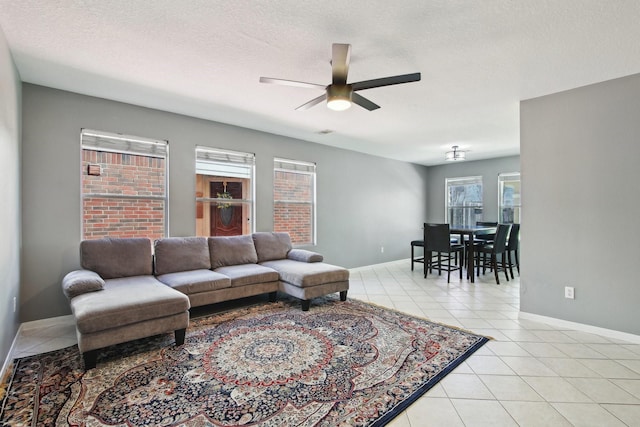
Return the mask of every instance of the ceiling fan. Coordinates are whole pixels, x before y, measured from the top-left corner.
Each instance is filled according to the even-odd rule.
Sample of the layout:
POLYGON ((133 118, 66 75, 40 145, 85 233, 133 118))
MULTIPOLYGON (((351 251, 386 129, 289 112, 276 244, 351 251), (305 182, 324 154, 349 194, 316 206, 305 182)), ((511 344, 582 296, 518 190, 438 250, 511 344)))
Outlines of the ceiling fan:
POLYGON ((315 89, 323 89, 325 93, 299 106, 295 110, 306 110, 326 100, 328 108, 338 111, 346 110, 350 107, 352 102, 370 111, 380 108, 380 106, 360 95, 356 91, 391 85, 420 81, 421 76, 419 72, 351 83, 347 84, 347 77, 349 68, 351 45, 347 44, 333 44, 331 64, 332 68, 332 83, 326 86, 318 84, 288 80, 265 77, 260 77, 260 82, 315 89))

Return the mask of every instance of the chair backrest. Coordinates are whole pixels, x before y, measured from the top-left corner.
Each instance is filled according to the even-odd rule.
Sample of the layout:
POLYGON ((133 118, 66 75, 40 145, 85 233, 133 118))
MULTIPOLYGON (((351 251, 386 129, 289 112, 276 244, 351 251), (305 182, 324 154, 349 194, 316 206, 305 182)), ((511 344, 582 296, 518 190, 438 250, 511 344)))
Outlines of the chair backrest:
POLYGON ((519 234, 520 224, 512 224, 508 240, 507 247, 508 250, 513 250, 517 249, 519 241, 519 234))
POLYGON ((510 232, 511 224, 498 224, 495 236, 493 245, 493 249, 494 253, 503 253, 506 249, 507 238, 510 232))
MULTIPOLYGON (((490 233, 486 234, 480 234, 475 236, 476 241, 477 240, 490 241, 494 240, 495 234, 493 233, 490 233)), ((484 221, 477 221, 475 226, 495 227, 499 224, 496 222, 484 221)))
POLYGON ((450 229, 449 224, 440 224, 424 223, 424 233, 425 251, 438 252, 450 252, 451 248, 450 237, 450 229))

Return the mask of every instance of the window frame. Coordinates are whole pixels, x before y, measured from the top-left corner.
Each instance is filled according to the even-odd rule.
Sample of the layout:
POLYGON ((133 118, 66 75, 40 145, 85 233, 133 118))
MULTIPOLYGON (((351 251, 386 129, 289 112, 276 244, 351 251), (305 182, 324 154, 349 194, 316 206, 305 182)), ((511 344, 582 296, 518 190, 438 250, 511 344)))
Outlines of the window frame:
POLYGON ((80 134, 80 212, 80 231, 81 239, 86 239, 85 232, 85 222, 84 211, 86 198, 98 198, 122 200, 163 200, 163 237, 169 237, 169 141, 91 129, 82 128, 80 134), (148 196, 101 193, 85 193, 83 183, 84 177, 83 165, 84 159, 83 150, 96 151, 137 156, 145 156, 155 158, 160 158, 164 160, 164 196, 148 196), (89 139, 95 138, 94 142, 86 141, 85 136, 89 139), (146 151, 143 147, 147 147, 146 151))
POLYGON ((522 210, 521 195, 521 172, 508 172, 506 173, 500 173, 498 176, 498 214, 499 222, 505 223, 503 215, 503 210, 505 207, 509 207, 513 208, 514 212, 514 221, 511 223, 520 223, 521 221, 522 210), (504 182, 515 182, 516 180, 519 184, 518 199, 519 203, 511 205, 505 205, 503 198, 504 182), (517 177, 517 179, 504 179, 502 178, 517 177), (516 222, 515 213, 516 209, 518 213, 516 222))
MULTIPOLYGON (((256 197, 256 185, 255 181, 256 171, 256 158, 255 153, 243 152, 200 145, 196 145, 195 150, 195 176, 197 181, 198 175, 202 175, 222 178, 229 177, 231 182, 245 179, 249 181, 249 188, 247 192, 250 198, 234 199, 232 203, 238 203, 247 205, 249 211, 247 215, 249 225, 246 230, 246 232, 243 224, 243 235, 249 235, 255 232, 256 205, 255 201, 256 197), (228 168, 227 173, 218 175, 201 173, 199 171, 205 172, 204 168, 199 168, 199 162, 201 162, 201 166, 207 163, 220 166, 222 168, 228 168), (244 170, 248 172, 242 172, 244 170)), ((209 206, 213 203, 229 203, 228 199, 213 197, 200 197, 196 194, 195 200, 196 204, 196 235, 200 235, 197 229, 197 204, 200 203, 209 206)))
POLYGON ((285 204, 310 205, 311 209, 310 232, 311 242, 292 243, 294 247, 307 246, 317 246, 317 164, 313 162, 274 157, 273 178, 274 176, 273 195, 274 229, 275 229, 275 213, 276 205, 280 203, 285 204), (297 173, 303 175, 311 176, 311 183, 310 188, 311 194, 310 201, 286 200, 276 200, 276 193, 275 176, 277 172, 297 173))
MULTIPOLYGON (((455 224, 451 222, 449 201, 450 195, 449 188, 453 182, 458 184, 456 185, 473 184, 479 184, 481 187, 481 206, 453 206, 453 208, 471 208, 476 209, 480 208, 481 210, 480 218, 477 218, 478 214, 474 213, 476 217, 472 224, 467 224, 474 227, 477 221, 482 221, 484 213, 484 189, 483 176, 466 176, 464 177, 459 177, 445 178, 445 215, 446 223, 457 226, 466 226, 465 221, 461 224, 455 224)), ((462 216, 466 218, 466 215, 462 216)))

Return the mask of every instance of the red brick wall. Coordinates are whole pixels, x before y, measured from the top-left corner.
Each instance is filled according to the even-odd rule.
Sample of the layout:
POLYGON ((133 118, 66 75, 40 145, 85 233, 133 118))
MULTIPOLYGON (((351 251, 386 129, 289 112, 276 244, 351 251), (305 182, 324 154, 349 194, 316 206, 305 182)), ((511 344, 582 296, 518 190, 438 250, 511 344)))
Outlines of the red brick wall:
POLYGON ((313 200, 312 195, 312 175, 280 171, 275 171, 274 176, 274 231, 282 231, 289 232, 293 244, 308 244, 313 242, 312 227, 313 208, 312 204, 313 200), (306 201, 309 204, 289 203, 285 201, 295 201, 306 201))
POLYGON ((90 150, 82 150, 83 235, 83 239, 94 239, 104 237, 147 237, 154 239, 165 236, 164 200, 125 199, 98 197, 86 197, 85 194, 106 194, 140 196, 165 196, 165 159, 155 158, 137 155, 113 153, 90 150), (100 176, 89 175, 89 165, 100 165, 100 176))

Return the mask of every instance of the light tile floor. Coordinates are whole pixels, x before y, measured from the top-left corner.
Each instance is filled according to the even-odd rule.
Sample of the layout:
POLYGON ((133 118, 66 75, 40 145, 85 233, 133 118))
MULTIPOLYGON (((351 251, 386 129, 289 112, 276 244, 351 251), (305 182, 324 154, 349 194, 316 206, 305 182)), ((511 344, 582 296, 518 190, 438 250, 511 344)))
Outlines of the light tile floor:
MULTIPOLYGON (((486 335, 494 338, 389 424, 393 427, 474 426, 640 426, 640 345, 582 332, 519 319, 519 278, 496 286, 491 274, 479 277, 474 284, 454 276, 448 285, 445 276, 430 275, 424 280, 420 263, 412 273, 408 260, 351 270, 349 297, 359 299, 486 335)), ((71 345, 76 342, 73 320, 68 316, 30 325, 18 338, 12 357, 22 357, 71 345)))

